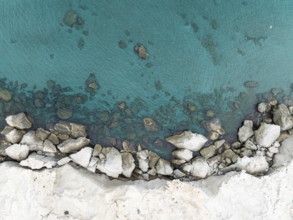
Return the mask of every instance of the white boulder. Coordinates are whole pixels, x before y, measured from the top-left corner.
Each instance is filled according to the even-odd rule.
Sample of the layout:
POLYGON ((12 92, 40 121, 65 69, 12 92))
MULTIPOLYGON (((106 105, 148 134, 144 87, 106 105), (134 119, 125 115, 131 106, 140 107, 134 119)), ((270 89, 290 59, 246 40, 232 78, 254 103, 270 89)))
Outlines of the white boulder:
POLYGON ((89 164, 92 154, 93 150, 91 147, 90 147, 85 147, 81 149, 81 150, 76 153, 70 155, 70 157, 72 160, 72 161, 81 166, 86 168, 89 164))
POLYGON ((248 157, 244 156, 243 158, 239 158, 236 164, 235 165, 242 170, 244 170, 248 173, 253 174, 261 174, 268 171, 269 169, 269 165, 264 156, 260 156, 248 157))
POLYGON ((32 125, 32 123, 28 120, 27 116, 23 113, 19 113, 19 114, 7 116, 5 120, 6 120, 7 124, 13 127, 20 129, 27 129, 31 127, 32 125))
POLYGON ((170 143, 174 145, 178 148, 183 148, 188 149, 192 151, 197 151, 201 149, 208 140, 205 136, 201 135, 202 134, 193 133, 190 131, 185 131, 178 135, 174 135, 166 138, 165 140, 170 143))
POLYGON ((46 168, 52 168, 57 165, 56 159, 52 157, 48 157, 34 153, 33 153, 29 155, 29 156, 26 160, 22 160, 20 163, 21 166, 28 167, 34 170, 40 169, 45 167, 46 168))
POLYGON ((172 154, 175 158, 181 159, 187 161, 191 160, 193 156, 193 152, 187 149, 180 149, 173 151, 172 154))
POLYGON ((134 161, 135 161, 131 153, 126 152, 122 152, 124 153, 121 153, 122 159, 122 167, 123 171, 122 174, 126 177, 130 178, 134 169, 135 169, 135 165, 134 161))
POLYGON ((238 138, 240 142, 244 142, 254 134, 253 129, 253 122, 250 120, 245 120, 243 126, 239 128, 238 134, 238 138))
POLYGON ((280 130, 281 132, 280 126, 271 124, 262 123, 260 127, 255 132, 255 139, 257 144, 263 147, 270 147, 277 139, 280 135, 280 130))
POLYGON ((43 150, 43 141, 41 141, 41 140, 37 138, 36 133, 35 131, 30 131, 23 135, 23 136, 20 142, 20 144, 25 144, 29 146, 31 152, 32 151, 36 151, 43 150))
POLYGON ((11 158, 15 160, 20 161, 26 159, 29 153, 29 147, 26 145, 16 144, 14 144, 5 149, 5 153, 11 158))
POLYGON ((165 175, 171 175, 173 173, 173 169, 170 164, 171 163, 166 160, 161 158, 160 158, 157 163, 155 167, 158 174, 165 175))

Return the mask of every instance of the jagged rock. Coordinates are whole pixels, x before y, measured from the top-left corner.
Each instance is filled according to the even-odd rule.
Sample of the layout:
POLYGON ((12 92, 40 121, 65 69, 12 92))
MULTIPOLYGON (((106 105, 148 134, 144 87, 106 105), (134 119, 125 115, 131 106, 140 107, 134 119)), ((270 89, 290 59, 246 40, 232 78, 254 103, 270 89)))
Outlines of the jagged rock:
POLYGON ((62 166, 70 162, 71 161, 73 160, 69 157, 65 157, 57 161, 57 164, 60 166, 62 166))
POLYGON ((94 157, 99 155, 101 152, 103 148, 102 147, 100 144, 96 144, 94 147, 92 156, 94 156, 94 157))
POLYGON ((155 167, 158 174, 165 175, 171 175, 173 173, 173 169, 168 161, 161 158, 160 158, 157 163, 155 167))
POLYGON ((221 124, 219 120, 217 119, 213 119, 213 120, 209 122, 209 126, 211 130, 220 134, 220 135, 224 135, 225 134, 225 130, 223 129, 221 124))
POLYGON ((50 140, 54 145, 58 145, 60 142, 58 137, 56 137, 58 136, 52 133, 48 136, 48 140, 50 140))
POLYGON ((148 172, 147 171, 149 167, 148 152, 148 150, 140 150, 142 151, 138 151, 136 155, 137 155, 137 159, 139 164, 139 168, 144 172, 148 172))
POLYGON ((255 139, 257 144, 263 147, 269 147, 274 143, 272 142, 276 141, 280 134, 280 126, 271 124, 261 123, 261 125, 258 130, 255 131, 255 139))
POLYGON ((114 178, 118 178, 119 175, 122 174, 123 170, 122 165, 122 157, 118 150, 117 149, 113 147, 108 147, 110 148, 103 148, 102 152, 99 156, 104 155, 106 157, 98 161, 97 166, 96 168, 107 175, 114 178))
POLYGON ((226 149, 221 155, 221 158, 225 160, 227 159, 231 160, 231 162, 235 163, 237 161, 238 157, 238 156, 234 151, 230 149, 226 149))
POLYGON ((211 169, 206 160, 202 157, 197 157, 190 163, 185 164, 182 166, 182 170, 187 173, 188 173, 197 178, 201 178, 202 179, 207 177, 211 171, 211 169))
POLYGON ((23 136, 20 142, 20 144, 24 144, 29 146, 31 152, 32 151, 39 151, 43 150, 43 141, 39 140, 36 136, 36 132, 34 131, 30 131, 23 135, 23 136))
POLYGON ((8 125, 14 127, 18 129, 27 129, 31 127, 32 125, 32 124, 24 113, 20 113, 15 115, 11 115, 7 117, 5 118, 7 119, 5 119, 8 125))
POLYGON ((12 93, 8 90, 4 89, 0 89, 0 99, 1 99, 7 102, 11 100, 12 98, 12 93))
POLYGON ((66 120, 72 117, 73 113, 73 110, 69 108, 59 108, 56 113, 59 118, 63 120, 66 120))
POLYGON ((5 150, 5 151, 8 156, 13 159, 19 161, 26 159, 29 153, 29 147, 26 145, 14 144, 10 146, 5 150))
POLYGON ((7 148, 12 145, 10 144, 12 143, 5 141, 7 140, 0 140, 0 158, 1 156, 4 157, 8 155, 5 153, 6 148, 7 148))
POLYGON ((257 150, 258 148, 253 142, 252 140, 248 139, 245 143, 245 148, 253 150, 257 150))
POLYGON ((192 151, 191 151, 187 149, 180 149, 173 151, 172 154, 175 158, 181 159, 187 161, 191 160, 193 156, 193 155, 192 151))
POLYGON ((87 167, 87 170, 91 171, 91 172, 95 173, 97 164, 99 160, 99 158, 95 157, 91 157, 91 158, 87 167))
POLYGON ((13 128, 13 129, 9 131, 9 132, 4 135, 6 140, 7 141, 14 144, 17 143, 19 143, 23 136, 25 132, 26 131, 20 130, 13 128))
POLYGON ((250 120, 245 120, 243 126, 240 128, 239 129, 238 134, 238 138, 241 143, 244 142, 254 134, 253 129, 253 122, 250 120))
POLYGON ((36 137, 41 140, 44 141, 47 137, 48 139, 48 137, 50 134, 50 132, 45 130, 41 128, 38 128, 36 131, 36 137))
POLYGON ((40 169, 45 167, 46 168, 52 168, 57 165, 56 159, 52 157, 48 157, 41 155, 35 154, 37 153, 31 153, 26 160, 22 160, 20 163, 21 167, 22 166, 28 167, 34 170, 36 169, 40 169))
POLYGON ((178 148, 184 148, 193 151, 197 151, 201 149, 208 140, 205 136, 201 135, 202 134, 193 133, 190 131, 185 131, 181 133, 181 134, 168 137, 165 140, 170 143, 174 145, 178 148))
POLYGON ((90 160, 92 156, 93 149, 90 147, 85 147, 83 148, 79 151, 75 153, 70 155, 70 157, 72 160, 74 162, 80 165, 81 166, 86 168, 89 164, 90 160))
POLYGON ((47 140, 45 140, 43 146, 43 152, 50 153, 55 153, 57 152, 57 148, 56 147, 51 141, 47 140))
POLYGON ((149 167, 151 168, 155 168, 155 166, 160 158, 157 154, 151 151, 148 152, 149 163, 149 167))
POLYGON ((181 178, 186 176, 187 175, 178 169, 175 169, 173 173, 173 176, 176 178, 181 178))
POLYGON ((79 137, 81 138, 73 139, 71 138, 62 142, 62 143, 57 146, 58 149, 63 153, 69 153, 80 150, 82 148, 86 146, 90 143, 90 140, 84 137, 79 137))
POLYGON ((239 158, 236 164, 236 167, 241 168, 239 169, 244 170, 247 172, 251 174, 261 174, 268 171, 269 167, 269 165, 264 156, 255 156, 253 157, 247 157, 239 158))
POLYGON ((205 158, 209 158, 215 155, 216 152, 218 148, 214 145, 211 145, 207 147, 200 150, 200 154, 205 158))
POLYGON ((123 171, 122 174, 126 177, 130 178, 134 169, 135 169, 135 165, 134 161, 135 161, 131 153, 123 152, 125 153, 121 153, 122 159, 122 167, 123 171))
POLYGON ((291 129, 293 126, 293 118, 287 106, 283 104, 279 104, 278 107, 273 110, 273 119, 274 123, 280 126, 282 131, 291 129))
POLYGON ((76 138, 81 137, 86 137, 87 135, 86 131, 86 127, 83 125, 78 124, 74 123, 70 123, 71 129, 71 133, 72 137, 76 138))

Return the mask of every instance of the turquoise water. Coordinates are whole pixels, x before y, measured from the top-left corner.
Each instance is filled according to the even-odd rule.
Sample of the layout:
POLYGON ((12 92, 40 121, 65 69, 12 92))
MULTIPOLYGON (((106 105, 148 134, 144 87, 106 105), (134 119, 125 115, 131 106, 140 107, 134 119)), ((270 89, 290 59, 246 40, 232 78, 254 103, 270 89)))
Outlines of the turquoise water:
POLYGON ((293 39, 293 2, 289 0, 276 1, 270 0, 249 1, 231 0, 190 0, 180 1, 176 0, 144 1, 130 0, 122 1, 32 0, 28 1, 13 0, 0 2, 1 10, 0 36, 2 53, 0 67, 1 87, 13 92, 13 100, 9 102, 1 101, 1 120, 7 115, 15 112, 26 111, 34 117, 36 126, 46 126, 59 120, 55 112, 61 107, 72 109, 73 115, 69 120, 88 124, 91 139, 95 142, 120 145, 122 140, 128 140, 134 144, 139 143, 166 157, 171 147, 163 141, 164 136, 186 129, 205 133, 204 124, 213 118, 206 116, 206 110, 212 110, 221 121, 228 134, 232 139, 236 129, 247 114, 254 111, 254 105, 261 100, 273 98, 272 94, 267 92, 274 88, 283 89, 276 97, 282 99, 291 98, 293 39), (64 14, 70 10, 75 10, 85 23, 81 28, 66 26, 63 22, 64 14), (91 73, 95 76, 100 88, 91 93, 85 90, 86 81, 91 73), (150 132, 145 129, 143 123, 143 117, 152 117, 158 125, 158 131, 150 132), (144 44, 150 56, 145 60, 138 57, 133 48, 138 43, 144 44), (248 88, 243 85, 247 81, 257 82, 257 88, 248 88), (126 102, 126 110, 121 110, 116 106, 121 102, 126 102), (55 86, 48 88, 47 80, 55 80, 55 86), (44 103, 36 108, 35 98, 41 99, 44 103), (82 104, 76 101, 77 94, 83 99, 82 104), (186 106, 196 106, 196 110, 192 111, 186 106), (124 43, 124 47, 119 46, 120 41, 124 43))

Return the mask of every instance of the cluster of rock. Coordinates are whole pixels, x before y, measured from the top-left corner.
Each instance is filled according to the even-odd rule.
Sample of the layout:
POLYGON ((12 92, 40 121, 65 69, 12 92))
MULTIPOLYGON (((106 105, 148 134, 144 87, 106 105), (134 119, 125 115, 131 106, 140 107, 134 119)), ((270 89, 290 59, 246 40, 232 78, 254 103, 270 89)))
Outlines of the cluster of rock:
POLYGON ((274 155, 279 152, 280 143, 293 132, 293 107, 288 107, 284 104, 270 103, 259 103, 258 108, 259 114, 263 115, 263 120, 258 124, 250 120, 245 120, 238 132, 238 141, 230 144, 221 138, 225 132, 218 120, 214 120, 209 124, 210 132, 208 138, 200 134, 187 131, 166 138, 165 140, 176 147, 172 154, 174 158, 171 162, 159 157, 156 153, 138 146, 136 150, 130 148, 127 141, 123 141, 123 148, 119 150, 114 147, 104 147, 99 144, 92 146, 87 136, 86 129, 83 125, 61 121, 47 130, 40 128, 33 130, 31 120, 26 114, 22 113, 6 117, 7 124, 1 133, 4 137, 0 146, 0 157, 2 161, 8 158, 19 161, 20 165, 33 169, 50 168, 63 165, 67 163, 72 162, 95 173, 101 172, 112 178, 125 178, 149 180, 158 177, 179 178, 192 180, 205 178, 211 175, 219 175, 232 170, 244 170, 252 174, 258 175, 265 174, 273 163, 274 155))

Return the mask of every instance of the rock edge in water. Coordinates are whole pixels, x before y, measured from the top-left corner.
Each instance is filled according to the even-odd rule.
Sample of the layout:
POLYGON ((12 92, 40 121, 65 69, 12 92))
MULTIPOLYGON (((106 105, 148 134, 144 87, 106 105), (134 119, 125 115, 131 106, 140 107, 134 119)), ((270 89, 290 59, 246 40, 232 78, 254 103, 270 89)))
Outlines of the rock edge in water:
POLYGON ((188 180, 202 179, 212 175, 220 175, 230 171, 239 171, 243 170, 254 175, 265 175, 274 164, 274 156, 278 154, 282 142, 293 133, 292 125, 293 117, 289 107, 283 104, 260 103, 257 109, 264 119, 257 124, 250 120, 245 120, 238 132, 238 141, 230 144, 220 137, 225 133, 219 122, 213 120, 209 126, 216 135, 208 137, 190 131, 186 131, 166 137, 165 140, 176 147, 172 154, 174 158, 171 162, 159 157, 156 153, 146 149, 142 149, 140 144, 135 151, 129 146, 127 141, 123 141, 123 148, 119 149, 115 147, 102 146, 98 143, 93 146, 87 137, 86 126, 74 123, 60 122, 48 130, 39 127, 35 132, 32 128, 32 119, 24 113, 7 116, 6 120, 7 124, 1 133, 2 137, 0 141, 0 161, 11 160, 18 161, 20 165, 32 169, 37 169, 58 167, 70 162, 85 168, 94 173, 103 173, 112 178, 118 178, 126 180, 134 180, 138 179, 149 180, 157 177, 162 178, 188 180), (61 133, 68 136, 64 140, 64 135, 59 138, 61 133))

